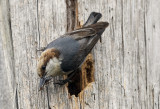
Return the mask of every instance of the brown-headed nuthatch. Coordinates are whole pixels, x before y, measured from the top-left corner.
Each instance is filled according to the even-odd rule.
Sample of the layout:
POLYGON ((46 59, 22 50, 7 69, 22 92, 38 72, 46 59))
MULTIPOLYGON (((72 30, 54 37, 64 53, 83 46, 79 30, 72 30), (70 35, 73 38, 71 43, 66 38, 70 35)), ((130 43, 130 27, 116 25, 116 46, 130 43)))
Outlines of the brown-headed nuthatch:
MULTIPOLYGON (((47 82, 53 77, 61 75, 67 75, 72 73, 80 67, 88 54, 90 53, 92 49, 100 38, 105 29, 109 24, 108 22, 97 22, 101 17, 102 16, 101 13, 92 12, 89 17, 85 24, 84 24, 82 28, 81 28, 65 34, 61 36, 55 40, 51 42, 46 46, 39 59, 38 65, 37 69, 39 77, 41 78, 40 81, 40 89, 42 89, 42 88, 46 82, 47 82)), ((63 80, 57 84, 63 85, 69 81, 69 78, 65 80, 63 80)))

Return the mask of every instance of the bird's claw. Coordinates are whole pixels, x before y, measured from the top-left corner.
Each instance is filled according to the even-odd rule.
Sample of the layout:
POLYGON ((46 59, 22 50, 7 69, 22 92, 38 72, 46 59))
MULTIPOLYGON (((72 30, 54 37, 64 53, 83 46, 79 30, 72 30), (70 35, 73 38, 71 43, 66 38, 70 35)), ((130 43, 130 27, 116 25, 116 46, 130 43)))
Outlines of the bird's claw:
POLYGON ((56 84, 61 85, 61 86, 66 84, 67 82, 71 82, 71 80, 58 80, 60 81, 53 84, 56 84))
POLYGON ((41 47, 40 49, 36 49, 36 51, 43 51, 47 48, 45 47, 41 47))

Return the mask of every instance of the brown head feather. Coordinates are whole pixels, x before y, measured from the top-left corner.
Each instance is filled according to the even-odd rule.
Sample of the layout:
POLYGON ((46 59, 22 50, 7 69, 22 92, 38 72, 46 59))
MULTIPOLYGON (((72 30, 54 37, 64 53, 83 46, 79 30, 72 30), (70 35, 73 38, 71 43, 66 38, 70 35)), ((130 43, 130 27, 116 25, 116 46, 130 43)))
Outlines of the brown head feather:
POLYGON ((46 70, 42 69, 42 66, 46 66, 50 59, 54 57, 59 58, 60 52, 57 50, 53 48, 52 49, 48 49, 43 52, 42 53, 39 59, 37 69, 38 72, 37 72, 40 77, 42 77, 44 75, 45 71, 46 70))

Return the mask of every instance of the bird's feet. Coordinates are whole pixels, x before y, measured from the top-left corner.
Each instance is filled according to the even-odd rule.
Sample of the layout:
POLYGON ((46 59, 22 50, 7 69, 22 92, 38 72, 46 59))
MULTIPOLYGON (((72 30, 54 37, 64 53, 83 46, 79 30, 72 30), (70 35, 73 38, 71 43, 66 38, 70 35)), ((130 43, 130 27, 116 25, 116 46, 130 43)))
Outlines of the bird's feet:
POLYGON ((58 80, 60 81, 53 84, 64 85, 68 82, 71 82, 69 83, 74 82, 72 80, 73 76, 74 78, 75 72, 74 70, 71 74, 69 74, 67 79, 63 80, 58 80))
POLYGON ((63 80, 59 80, 58 82, 54 83, 55 84, 62 85, 60 86, 64 85, 69 82, 73 82, 71 80, 67 79, 63 80))
POLYGON ((39 49, 35 49, 38 51, 43 51, 47 48, 46 47, 42 47, 39 49))

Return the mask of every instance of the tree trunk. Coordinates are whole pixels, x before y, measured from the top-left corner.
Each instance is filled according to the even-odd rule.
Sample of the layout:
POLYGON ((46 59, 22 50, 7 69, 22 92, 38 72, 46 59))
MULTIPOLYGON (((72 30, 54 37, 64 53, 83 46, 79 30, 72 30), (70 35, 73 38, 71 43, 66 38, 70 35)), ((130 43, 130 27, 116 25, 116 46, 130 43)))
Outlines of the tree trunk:
MULTIPOLYGON (((159 109, 160 105, 159 96, 160 98, 160 18, 160 1, 154 0, 0 0, 0 81, 0 107, 3 109, 47 109, 48 107, 47 93, 45 89, 42 91, 38 91, 39 79, 37 72, 37 67, 38 58, 41 53, 36 50, 42 47, 46 46, 48 43, 62 35, 68 31, 81 27, 88 17, 91 12, 93 11, 102 13, 102 17, 101 21, 108 21, 110 24, 102 36, 101 42, 99 41, 92 52, 88 57, 82 67, 82 71, 77 72, 76 80, 72 83, 63 86, 53 85, 51 82, 48 86, 49 104, 51 109, 133 109, 159 109)), ((60 79, 67 78, 65 77, 55 77, 53 80, 54 82, 60 79)))

